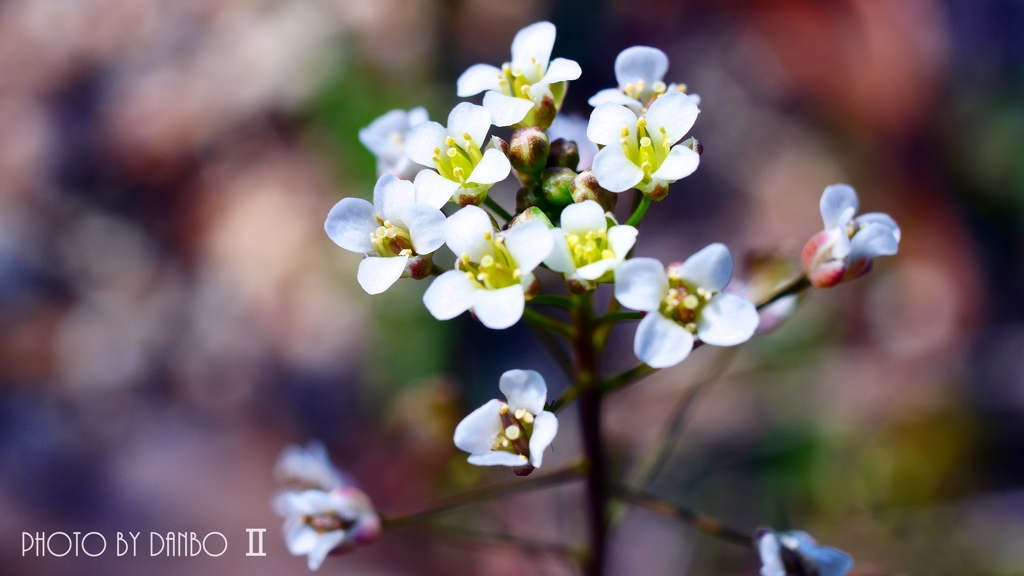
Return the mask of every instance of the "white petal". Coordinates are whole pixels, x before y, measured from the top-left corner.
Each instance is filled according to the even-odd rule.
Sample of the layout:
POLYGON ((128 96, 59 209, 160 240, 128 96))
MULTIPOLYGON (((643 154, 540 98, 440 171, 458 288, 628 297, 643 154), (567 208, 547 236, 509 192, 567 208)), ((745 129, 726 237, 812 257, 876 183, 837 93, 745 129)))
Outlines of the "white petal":
POLYGON ((432 282, 424 294, 423 298, 424 304, 430 313, 438 320, 447 320, 455 317, 469 309, 472 305, 477 286, 472 280, 468 279, 465 272, 453 270, 444 273, 432 282))
POLYGON ((303 555, 315 548, 319 535, 313 528, 299 521, 294 522, 289 522, 285 529, 285 539, 289 552, 294 555, 303 555))
POLYGON ((592 169, 594 175, 601 186, 612 192, 622 192, 630 189, 640 183, 644 175, 642 169, 633 163, 625 154, 621 146, 614 144, 601 149, 594 158, 592 169))
POLYGON ((522 408, 536 416, 543 412, 547 396, 547 389, 545 380, 538 372, 531 370, 510 370, 502 374, 499 383, 499 389, 506 396, 510 410, 514 412, 522 408))
POLYGON ((486 90, 500 90, 500 85, 499 81, 503 78, 501 70, 493 66, 485 64, 476 64, 467 69, 457 80, 457 95, 460 97, 467 97, 475 95, 486 90))
POLYGON ((532 272, 552 252, 554 242, 547 225, 539 221, 529 221, 513 226, 504 233, 504 243, 522 274, 532 272))
POLYGON ((405 227, 401 219, 402 210, 415 203, 416 193, 413 183, 390 174, 384 174, 377 181, 374 188, 374 207, 378 216, 400 227, 405 227))
POLYGON ((623 305, 634 310, 649 311, 657 311, 662 300, 668 294, 669 286, 668 278, 662 263, 652 258, 635 258, 625 261, 615 269, 615 297, 623 305))
POLYGON ((758 541, 757 545, 762 565, 760 572, 761 576, 786 576, 786 570, 781 560, 779 543, 775 533, 768 531, 758 541))
POLYGON ((859 201, 856 193, 851 186, 844 184, 836 184, 826 187, 820 201, 820 209, 826 230, 838 227, 855 214, 859 206, 859 201))
POLYGON ((489 148, 484 153, 482 158, 468 177, 467 181, 471 183, 486 184, 493 184, 504 180, 509 174, 511 170, 511 166, 509 161, 502 151, 494 148, 489 148))
POLYGON ((324 225, 327 235, 339 246, 349 251, 361 253, 371 252, 375 250, 370 238, 378 227, 374 206, 365 200, 356 198, 344 198, 335 205, 330 211, 324 225))
POLYGON ((642 108, 642 103, 628 96, 617 88, 608 88, 600 91, 593 96, 588 101, 589 106, 596 108, 603 104, 610 103, 628 107, 635 112, 642 108))
POLYGON ((404 149, 407 156, 415 162, 424 166, 434 166, 434 149, 444 149, 448 131, 437 122, 428 121, 419 124, 411 129, 409 135, 404 144, 404 149))
POLYGON ((367 293, 372 295, 382 293, 390 287, 401 277, 409 258, 408 256, 383 257, 375 256, 368 256, 360 262, 357 273, 357 279, 360 285, 367 293))
POLYGON ((850 240, 848 259, 851 262, 861 258, 872 258, 884 255, 895 255, 898 250, 898 242, 892 229, 885 225, 879 224, 870 224, 865 228, 858 230, 850 240))
POLYGON ((410 235, 415 252, 421 255, 429 254, 440 248, 444 243, 444 229, 445 215, 438 209, 423 203, 416 203, 406 208, 402 214, 402 219, 410 235))
POLYGON ((609 258, 600 260, 596 262, 586 265, 577 269, 576 274, 581 278, 585 280, 598 280, 608 272, 614 268, 619 264, 620 260, 616 258, 609 258))
POLYGON ((554 272, 567 274, 576 271, 575 263, 569 248, 564 231, 559 228, 554 228, 549 231, 552 236, 553 244, 552 251, 544 261, 545 265, 554 272))
POLYGON ((407 119, 407 114, 404 110, 396 109, 388 112, 371 122, 367 127, 360 129, 358 136, 360 142, 370 150, 375 156, 387 159, 392 162, 396 161, 401 155, 401 151, 392 138, 394 133, 403 134, 409 130, 410 126, 407 119))
POLYGON ((510 126, 522 120, 534 106, 533 100, 509 96, 495 91, 489 91, 484 94, 483 105, 490 114, 494 125, 499 127, 510 126))
POLYGON ((662 146, 663 139, 659 129, 664 127, 669 144, 676 144, 692 127, 699 113, 699 108, 684 94, 676 91, 667 93, 656 99, 645 116, 647 120, 649 134, 656 147, 662 146))
POLYGON ((614 66, 616 79, 620 87, 624 87, 629 84, 635 84, 642 80, 649 89, 655 82, 662 81, 669 65, 668 57, 659 49, 643 46, 634 46, 624 50, 617 56, 614 66))
POLYGON ((465 134, 469 136, 477 147, 482 149, 486 143, 486 136, 491 124, 491 116, 485 108, 468 102, 464 102, 457 105, 449 114, 447 130, 449 135, 461 146, 465 143, 465 134))
POLYGON ((444 226, 444 234, 446 243, 455 255, 468 254, 472 262, 479 262, 481 257, 486 254, 493 254, 493 247, 484 237, 488 235, 493 236, 495 232, 491 219, 483 209, 475 206, 466 206, 448 217, 444 226))
POLYGON ((613 145, 620 146, 622 138, 622 128, 626 127, 630 132, 629 138, 635 139, 637 118, 633 112, 621 105, 610 103, 598 105, 591 114, 587 130, 587 136, 594 143, 608 146, 613 145))
POLYGON ((607 229, 607 223, 604 210, 596 201, 586 200, 582 202, 568 205, 563 210, 560 217, 560 227, 568 234, 574 234, 582 236, 589 232, 603 231, 607 229))
POLYGON ((485 453, 472 455, 466 460, 471 464, 479 466, 492 466, 496 465, 511 466, 521 466, 527 464, 528 460, 524 457, 520 455, 502 451, 492 451, 485 453))
POLYGON ((499 413, 502 402, 496 399, 492 399, 466 416, 457 426, 454 435, 454 442, 457 448, 471 454, 482 454, 490 452, 494 439, 502 429, 502 424, 499 413))
POLYGON ((445 178, 433 170, 427 169, 420 171, 415 178, 414 184, 416 191, 417 200, 437 208, 440 208, 449 201, 454 193, 460 186, 459 182, 452 181, 445 178))
POLYGON ((868 224, 876 224, 890 228, 897 242, 901 240, 901 231, 898 225, 892 217, 886 213, 867 213, 855 218, 855 222, 859 225, 864 226, 868 224))
POLYGON ((759 315, 753 303, 737 295, 728 293, 719 293, 712 298, 703 309, 697 323, 698 327, 697 336, 707 344, 722 346, 730 346, 742 343, 750 339, 758 326, 760 319, 759 315))
POLYGON ((635 244, 638 233, 638 231, 635 227, 627 225, 612 226, 608 231, 608 241, 610 249, 614 252, 617 258, 624 259, 635 244))
POLYGON ((477 290, 474 295, 473 304, 473 311, 484 326, 493 329, 505 329, 515 324, 522 316, 525 304, 524 291, 522 285, 516 285, 496 290, 477 290))
POLYGON ((854 567, 854 560, 850 555, 843 551, 827 546, 816 546, 808 548, 801 546, 799 552, 817 568, 819 576, 844 576, 854 567))
POLYGON ((563 58, 557 58, 551 61, 546 73, 538 84, 552 84, 558 82, 576 80, 581 76, 582 72, 580 65, 575 61, 563 58))
POLYGON ((421 123, 429 120, 429 116, 427 110, 421 106, 409 110, 407 116, 407 124, 410 129, 421 123))
POLYGON ((545 411, 537 415, 534 422, 534 427, 529 441, 530 455, 530 463, 537 468, 541 467, 544 452, 552 442, 557 434, 558 426, 558 420, 554 413, 545 411))
POLYGON ((664 368, 672 366, 680 362, 688 356, 693 346, 693 335, 680 325, 656 312, 651 312, 638 324, 634 344, 634 351, 637 357, 653 368, 664 368))
POLYGON ((308 569, 315 572, 322 564, 328 553, 343 542, 346 533, 340 529, 335 531, 327 532, 320 535, 313 549, 308 552, 308 569))
POLYGON ((543 21, 525 27, 516 34, 511 47, 512 60, 511 65, 513 70, 520 69, 530 81, 536 83, 543 71, 547 69, 556 34, 556 27, 549 22, 543 21))
POLYGON ((731 279, 733 268, 733 260, 727 247, 719 242, 708 246, 689 257, 678 269, 679 276, 684 280, 693 284, 697 287, 702 287, 712 292, 718 292, 725 288, 731 279))
POLYGON ((690 175, 696 170, 699 164, 700 156, 697 152, 686 146, 680 145, 676 145, 671 149, 669 154, 658 169, 652 174, 652 178, 664 180, 670 182, 674 182, 690 175))

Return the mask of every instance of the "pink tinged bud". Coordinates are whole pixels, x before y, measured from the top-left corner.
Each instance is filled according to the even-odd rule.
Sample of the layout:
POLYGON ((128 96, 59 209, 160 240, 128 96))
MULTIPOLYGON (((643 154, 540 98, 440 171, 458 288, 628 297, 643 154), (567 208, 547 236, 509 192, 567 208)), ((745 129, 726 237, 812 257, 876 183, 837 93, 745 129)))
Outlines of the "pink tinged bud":
POLYGON ((587 169, 582 172, 575 177, 570 187, 570 191, 574 202, 578 203, 588 200, 593 200, 598 202, 606 212, 612 212, 617 199, 617 195, 601 187, 591 170, 587 169))
POLYGON ((551 141, 547 167, 562 167, 576 171, 580 159, 578 146, 575 142, 559 138, 552 142, 551 141))
POLYGON ((651 199, 655 201, 659 201, 663 200, 667 196, 669 189, 668 184, 657 184, 648 191, 643 191, 644 195, 651 199))
POLYGON ((827 288, 835 286, 843 280, 846 272, 845 260, 832 258, 832 238, 829 231, 821 231, 813 236, 804 247, 801 256, 802 263, 812 285, 819 288, 827 288))
POLYGON ((417 255, 409 258, 402 276, 419 280, 429 277, 433 267, 432 257, 429 255, 425 256, 417 255))
POLYGON ((575 278, 571 279, 566 279, 566 285, 568 290, 571 294, 580 295, 596 288, 596 284, 592 282, 582 279, 575 278))
POLYGON ((464 207, 470 205, 478 206, 483 203, 487 196, 487 191, 483 190, 479 187, 474 188, 459 188, 453 195, 452 201, 456 203, 461 207, 464 207))
POLYGON ((548 137, 545 131, 536 126, 516 130, 512 135, 508 148, 508 155, 511 165, 517 172, 534 173, 540 172, 547 164, 550 147, 548 137))
POLYGON ((491 136, 491 142, 493 147, 500 150, 504 154, 507 156, 509 155, 509 143, 503 139, 497 136, 491 136))
POLYGON ((554 99, 549 96, 545 95, 540 103, 535 106, 534 112, 535 116, 534 121, 535 125, 545 129, 551 125, 555 118, 560 107, 560 103, 556 103, 554 99))

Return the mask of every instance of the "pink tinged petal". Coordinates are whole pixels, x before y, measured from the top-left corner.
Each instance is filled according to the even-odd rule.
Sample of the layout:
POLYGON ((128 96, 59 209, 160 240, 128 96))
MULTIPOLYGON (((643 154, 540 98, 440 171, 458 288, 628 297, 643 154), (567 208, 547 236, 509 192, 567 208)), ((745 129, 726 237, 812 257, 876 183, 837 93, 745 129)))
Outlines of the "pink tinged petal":
POLYGON ((625 261, 615 269, 615 297, 623 305, 634 310, 649 311, 656 311, 667 294, 669 289, 669 281, 662 263, 652 258, 635 258, 625 261))
POLYGON ((409 110, 407 117, 407 124, 410 129, 421 123, 429 120, 429 116, 427 110, 423 107, 417 107, 409 110))
POLYGON ((593 96, 588 101, 589 106, 596 108, 603 104, 610 103, 628 107, 635 112, 642 108, 642 103, 626 95, 620 90, 616 88, 608 88, 600 91, 593 96))
POLYGON ((880 225, 889 228, 897 242, 901 240, 901 231, 898 225, 892 217, 884 213, 867 213, 855 218, 855 222, 860 226, 866 226, 870 224, 880 225))
POLYGON ((417 200, 437 208, 444 206, 452 197, 455 192, 460 187, 459 183, 445 178, 433 170, 426 169, 421 171, 416 175, 414 183, 417 200))
POLYGON ((549 22, 543 21, 528 26, 519 31, 514 38, 511 48, 512 59, 511 66, 513 70, 521 70, 532 83, 536 83, 540 79, 540 75, 547 69, 556 35, 556 27, 549 22), (536 71, 539 66, 540 74, 536 71))
POLYGON ((534 102, 528 99, 513 97, 494 91, 490 91, 484 94, 483 105, 490 114, 494 125, 499 127, 510 126, 522 120, 534 106, 534 102))
POLYGON ((879 256, 896 254, 898 250, 898 241, 891 228, 880 224, 870 224, 866 227, 856 232, 850 242, 850 250, 846 260, 850 263, 865 258, 869 259, 879 256))
POLYGON ((308 552, 308 568, 312 571, 316 571, 322 564, 328 553, 335 548, 343 543, 345 536, 345 532, 341 530, 335 530, 320 535, 313 549, 308 552))
POLYGON ((757 546, 762 565, 760 572, 761 576, 786 576, 786 571, 783 563, 781 559, 780 550, 778 539, 774 532, 766 531, 757 542, 757 546))
POLYGON ((617 259, 624 259, 635 244, 638 233, 638 231, 635 227, 627 225, 618 225, 611 228, 607 231, 609 247, 615 254, 617 259))
POLYGON ((565 232, 559 228, 554 228, 549 231, 552 236, 553 244, 552 251, 544 261, 544 264, 553 271, 558 273, 569 274, 576 270, 575 264, 566 239, 565 232))
POLYGON ((477 290, 474 295, 473 302, 473 312, 484 326, 493 329, 505 329, 515 324, 522 316, 525 305, 524 290, 521 284, 495 290, 477 290))
POLYGON ((415 162, 424 166, 434 166, 434 151, 446 149, 445 142, 449 132, 437 122, 428 121, 419 124, 412 128, 405 142, 404 149, 407 156, 415 162))
POLYGON ((466 276, 465 272, 455 270, 446 272, 433 281, 425 292, 423 298, 424 304, 430 313, 438 320, 448 320, 455 317, 468 310, 473 304, 474 296, 478 289, 476 284, 466 276))
POLYGON ((642 181, 644 174, 642 169, 633 163, 625 154, 620 145, 609 145, 599 151, 595 157, 593 163, 592 170, 599 184, 609 191, 618 193, 631 189, 642 181))
POLYGON ((634 344, 634 351, 637 357, 653 368, 665 368, 677 364, 687 357, 692 349, 694 341, 693 335, 680 325, 657 312, 649 314, 642 319, 637 328, 634 344))
POLYGON ((557 434, 558 428, 558 420, 554 413, 545 411, 537 415, 534 422, 534 427, 529 441, 530 455, 530 462, 534 467, 539 468, 542 464, 543 454, 553 441, 557 434))
POLYGON ((460 97, 467 97, 472 96, 487 90, 500 90, 500 85, 499 81, 503 78, 501 70, 493 66, 485 64, 476 64, 467 69, 457 80, 457 95, 460 97))
POLYGON ((358 268, 357 279, 361 287, 369 294, 374 295, 384 292, 394 284, 401 276, 409 260, 408 256, 383 257, 375 256, 368 256, 361 261, 358 268))
POLYGON ((543 412, 547 396, 547 389, 545 380, 538 372, 531 370, 509 370, 502 375, 499 382, 499 388, 507 399, 510 411, 514 412, 520 409, 524 409, 536 416, 543 412))
POLYGON ((509 174, 511 170, 511 166, 509 160, 499 149, 491 148, 485 151, 482 158, 470 175, 467 180, 469 183, 488 184, 493 184, 504 180, 509 174))
POLYGON ((417 203, 405 208, 402 214, 402 219, 409 231, 413 246, 416 253, 422 255, 430 254, 440 248, 444 243, 444 224, 446 219, 444 215, 439 209, 423 203, 417 203))
POLYGON ((718 292, 725 288, 731 279, 733 268, 733 260, 727 247, 719 242, 708 246, 691 256, 680 266, 676 272, 682 279, 693 284, 697 287, 702 287, 712 292, 718 292))
POLYGON ((499 414, 500 407, 503 403, 499 400, 494 399, 489 401, 469 414, 457 425, 454 435, 454 442, 457 448, 471 454, 482 454, 490 452, 494 440, 503 427, 499 414))
POLYGON ((356 198, 344 198, 331 209, 325 222, 324 228, 331 240, 341 247, 352 252, 363 253, 376 251, 370 237, 378 227, 374 206, 365 200, 356 198))
POLYGON ((826 230, 844 226, 856 212, 859 206, 859 201, 856 193, 851 186, 844 184, 834 184, 825 188, 820 201, 820 209, 826 230))
POLYGON ((670 152, 661 165, 651 176, 655 179, 664 180, 671 183, 691 175, 697 168, 699 164, 700 155, 695 151, 686 146, 678 145, 672 148, 670 152))
POLYGON ((513 226, 504 233, 504 243, 522 274, 531 273, 552 251, 554 242, 550 231, 543 222, 535 221, 530 221, 513 226))
POLYGON ((668 57, 659 49, 643 46, 635 46, 624 50, 617 56, 614 66, 616 79, 620 87, 624 87, 629 84, 635 84, 642 80, 649 90, 655 82, 662 81, 668 69, 669 63, 668 57))
POLYGON ((619 261, 618 259, 604 259, 584 266, 577 269, 576 274, 581 278, 585 280, 595 281, 603 277, 608 272, 615 268, 619 261))
POLYGON ((597 107, 591 114, 587 130, 587 137, 596 144, 620 147, 622 138, 622 128, 626 127, 629 131, 628 139, 636 139, 636 116, 633 112, 621 105, 610 103, 606 103, 597 107))
POLYGON ((596 201, 586 200, 582 202, 568 205, 563 210, 560 217, 560 227, 568 234, 574 234, 582 236, 589 232, 603 231, 607 229, 607 223, 604 210, 596 201))
POLYGON ((374 188, 374 205, 377 216, 389 221, 397 226, 405 227, 401 219, 402 211, 408 206, 414 204, 416 196, 415 188, 412 182, 400 179, 390 174, 384 174, 377 181, 374 188))
POLYGON ((467 460, 470 464, 480 466, 493 466, 497 465, 508 466, 521 466, 528 463, 527 457, 503 451, 491 451, 481 454, 475 454, 470 456, 467 460))
POLYGON ((570 81, 578 79, 582 73, 580 65, 575 61, 563 58, 557 58, 551 61, 544 76, 537 84, 551 84, 564 81, 570 81))
POLYGON ((692 127, 696 120, 700 109, 691 101, 689 97, 679 92, 670 92, 656 99, 645 116, 647 121, 648 131, 656 147, 662 146, 663 140, 660 129, 664 128, 669 144, 676 144, 692 127))
POLYGON ((491 124, 491 116, 485 108, 468 102, 464 102, 457 105, 449 114, 447 131, 450 136, 455 139, 457 144, 462 148, 465 144, 465 135, 469 135, 475 145, 482 149, 486 143, 486 136, 491 124))
POLYGON ((760 317, 753 303, 737 295, 726 293, 719 293, 712 298, 703 309, 697 323, 698 327, 697 335, 704 343, 720 346, 730 346, 739 344, 748 340, 752 337, 760 321, 760 317))
POLYGON ((407 119, 407 114, 404 110, 396 109, 388 112, 374 120, 366 127, 359 130, 358 137, 361 143, 377 157, 386 159, 390 162, 395 162, 402 155, 402 151, 390 137, 395 133, 404 134, 409 130, 410 126, 407 119))
POLYGON ((491 219, 483 209, 475 206, 466 206, 448 217, 444 225, 444 232, 445 242, 457 257, 464 253, 469 255, 472 262, 479 262, 481 257, 488 254, 493 255, 493 248, 484 236, 493 236, 495 232, 491 219))

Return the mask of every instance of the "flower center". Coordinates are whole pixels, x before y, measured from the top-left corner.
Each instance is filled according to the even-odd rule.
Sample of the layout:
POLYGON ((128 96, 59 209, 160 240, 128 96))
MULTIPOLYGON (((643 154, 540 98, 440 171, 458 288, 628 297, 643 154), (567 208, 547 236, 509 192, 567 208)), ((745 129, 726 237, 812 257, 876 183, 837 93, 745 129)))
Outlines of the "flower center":
POLYGON ((521 408, 512 413, 508 405, 503 403, 499 409, 499 416, 502 422, 502 429, 498 434, 492 444, 492 450, 508 452, 529 458, 529 439, 532 434, 535 419, 535 415, 521 408))
POLYGON ((468 254, 462 254, 457 262, 458 269, 465 271, 468 278, 472 280, 483 288, 494 290, 519 284, 522 273, 504 243, 503 238, 488 233, 483 237, 492 247, 494 254, 485 254, 478 263, 471 262, 468 254))
POLYGON ((576 234, 570 234, 565 236, 575 264, 577 268, 592 264, 604 259, 614 258, 615 254, 609 247, 606 230, 589 231, 582 237, 576 234))
POLYGON ((319 534, 340 530, 346 530, 355 524, 355 521, 343 519, 335 512, 327 512, 319 514, 303 516, 303 522, 312 528, 319 534))
POLYGON ((380 225, 370 236, 371 241, 378 254, 383 257, 402 256, 410 256, 414 253, 410 235, 408 231, 402 228, 397 227, 388 220, 377 219, 380 225))
POLYGON ((669 284, 670 288, 667 295, 662 301, 659 310, 664 316, 678 323, 692 333, 696 334, 697 330, 696 322, 707 303, 714 296, 713 292, 684 281, 677 274, 669 273, 669 284))
POLYGON ((483 156, 479 146, 475 143, 468 133, 464 133, 461 143, 451 136, 447 137, 444 150, 436 147, 433 152, 433 160, 438 171, 441 175, 450 180, 459 182, 463 187, 475 187, 476 184, 466 182, 483 156))
POLYGON ((642 169, 644 174, 642 185, 650 184, 652 180, 652 175, 661 165, 670 152, 671 146, 664 126, 658 126, 655 132, 659 137, 660 145, 656 145, 650 136, 651 132, 645 117, 640 117, 636 123, 637 130, 635 138, 630 138, 630 131, 627 125, 621 128, 621 144, 625 154, 634 164, 642 169))

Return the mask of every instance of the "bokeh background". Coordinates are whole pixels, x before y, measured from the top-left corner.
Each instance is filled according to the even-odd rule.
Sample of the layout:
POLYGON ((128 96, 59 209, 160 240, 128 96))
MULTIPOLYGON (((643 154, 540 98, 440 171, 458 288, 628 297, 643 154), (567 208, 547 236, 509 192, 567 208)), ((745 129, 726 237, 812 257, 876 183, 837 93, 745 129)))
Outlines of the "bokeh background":
MULTIPOLYGON (((510 367, 538 368, 557 394, 567 383, 525 326, 492 333, 465 317, 441 324, 419 302, 425 283, 404 281, 382 296, 368 297, 354 281, 358 257, 333 246, 321 229, 327 211, 340 197, 371 195, 374 159, 357 141, 357 130, 388 109, 424 105, 440 120, 455 103, 455 78, 472 63, 507 61, 509 41, 520 27, 544 18, 559 26, 555 54, 577 60, 585 72, 570 88, 565 111, 586 118, 588 96, 615 83, 611 64, 619 50, 638 43, 662 48, 672 60, 667 80, 684 82, 704 99, 694 133, 705 145, 701 167, 649 213, 638 253, 678 261, 711 241, 725 241, 741 260, 776 253, 795 260, 804 241, 821 226, 817 201, 825 184, 854 184, 867 211, 889 211, 904 228, 901 250, 864 279, 810 295, 786 324, 728 357, 711 348, 608 400, 605 419, 614 473, 623 478, 659 434, 670 407, 704 374, 725 370, 700 396, 674 453, 650 489, 667 498, 715 514, 740 529, 801 527, 857 557, 856 575, 1024 575, 1024 3, 1017 0, 728 0, 724 1, 574 0, 0 0, 0 572, 7 574, 304 574, 305 561, 287 555, 270 504, 273 461, 286 444, 320 437, 386 513, 409 512, 442 495, 511 476, 507 470, 474 470, 450 443, 457 419, 496 392, 497 376, 510 367), (102 531, 111 545, 115 531, 225 533, 232 545, 221 558, 21 557, 21 532, 102 531), (267 527, 266 558, 244 558, 246 527, 267 527)), ((326 574, 570 574, 573 570, 555 556, 407 527, 352 555, 327 559, 326 574)), ((642 510, 620 511, 611 557, 615 574, 757 574, 754 555, 642 510)), ((576 485, 466 509, 443 521, 578 546, 584 539, 576 485)), ((573 461, 580 450, 570 409, 546 467, 573 461)), ((608 370, 633 363, 629 328, 614 336, 608 370)), ((493 194, 510 207, 515 186, 508 182, 493 194)))

